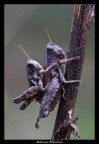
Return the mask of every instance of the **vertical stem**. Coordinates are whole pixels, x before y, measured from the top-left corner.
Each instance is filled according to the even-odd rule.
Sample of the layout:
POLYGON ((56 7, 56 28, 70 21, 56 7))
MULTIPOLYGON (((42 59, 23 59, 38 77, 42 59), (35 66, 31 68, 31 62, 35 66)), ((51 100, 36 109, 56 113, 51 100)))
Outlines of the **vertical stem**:
MULTIPOLYGON (((85 53, 88 36, 89 31, 93 21, 94 13, 94 5, 92 4, 78 4, 80 5, 75 5, 74 10, 72 26, 71 30, 70 39, 69 45, 68 58, 74 57, 79 55, 81 59, 77 60, 68 62, 66 66, 65 75, 66 80, 74 80, 81 79, 82 70, 84 61, 84 55, 85 53)), ((79 86, 80 83, 72 83, 74 84, 70 84, 64 85, 66 91, 65 98, 61 97, 57 114, 54 128, 52 138, 55 139, 70 139, 71 132, 75 130, 76 130, 77 133, 77 124, 76 122, 77 118, 74 118, 74 111, 76 103, 78 90, 79 86), (71 113, 72 119, 70 123, 70 120, 69 111, 73 112, 71 113)))

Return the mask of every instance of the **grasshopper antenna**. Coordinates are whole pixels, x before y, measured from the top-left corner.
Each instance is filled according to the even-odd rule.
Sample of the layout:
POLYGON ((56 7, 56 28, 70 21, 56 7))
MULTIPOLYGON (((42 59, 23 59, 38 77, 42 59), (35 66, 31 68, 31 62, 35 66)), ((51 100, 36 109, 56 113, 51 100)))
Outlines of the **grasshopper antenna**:
POLYGON ((44 25, 44 28, 47 34, 50 41, 51 43, 52 41, 48 31, 46 27, 44 25))
POLYGON ((25 54, 28 59, 31 59, 30 56, 29 56, 21 45, 19 45, 19 50, 23 53, 25 54))

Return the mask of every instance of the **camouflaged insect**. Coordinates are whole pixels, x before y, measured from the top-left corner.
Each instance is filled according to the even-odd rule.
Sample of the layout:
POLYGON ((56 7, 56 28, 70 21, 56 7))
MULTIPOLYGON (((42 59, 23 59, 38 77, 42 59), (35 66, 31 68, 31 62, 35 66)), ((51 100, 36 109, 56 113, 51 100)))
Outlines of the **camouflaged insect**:
MULTIPOLYGON (((44 74, 44 84, 47 85, 48 83, 48 86, 44 92, 42 94, 42 99, 40 105, 39 115, 35 126, 37 127, 35 128, 39 128, 38 121, 39 123, 40 118, 48 117, 47 116, 51 113, 49 112, 53 111, 60 98, 60 90, 62 89, 64 92, 64 88, 62 84, 65 84, 79 82, 79 80, 72 80, 66 81, 64 77, 64 63, 66 63, 66 62, 71 60, 78 59, 78 56, 74 58, 67 59, 65 56, 65 53, 61 47, 52 42, 52 40, 50 38, 49 34, 48 34, 50 41, 46 46, 45 51, 45 56, 44 65, 45 67, 43 68, 47 69, 50 66, 56 64, 54 63, 58 63, 58 65, 57 65, 50 70, 49 71, 45 76, 44 74)), ((47 32, 48 33, 47 29, 45 28, 47 32)))
POLYGON ((43 67, 36 61, 30 58, 22 47, 20 45, 20 50, 25 53, 25 54, 28 58, 28 60, 26 64, 27 78, 29 86, 30 87, 19 96, 15 97, 13 100, 13 102, 17 104, 20 103, 21 103, 20 110, 22 110, 26 109, 27 106, 35 99, 40 102, 41 99, 40 96, 42 93, 47 87, 46 85, 44 89, 43 86, 43 85, 41 73, 45 72, 52 68, 54 65, 45 70, 43 70, 43 67))
MULTIPOLYGON (((35 98, 40 104, 39 116, 35 125, 37 129, 39 127, 38 123, 40 118, 42 118, 47 117, 50 113, 50 112, 54 110, 55 107, 59 100, 60 96, 60 92, 61 88, 64 92, 64 89, 63 84, 79 82, 79 80, 74 80, 66 81, 64 77, 64 64, 65 62, 76 59, 80 58, 78 56, 73 58, 67 59, 65 56, 65 54, 61 47, 60 47, 51 41, 51 38, 50 41, 47 45, 45 49, 45 53, 44 68, 36 61, 30 58, 22 47, 20 45, 20 49, 28 58, 28 60, 26 66, 27 74, 27 78, 29 86, 29 88, 19 96, 13 99, 13 102, 17 104, 20 103, 21 103, 20 110, 24 110, 35 98), (42 73, 44 77, 41 76, 42 73)), ((45 27, 46 31, 48 30, 45 27)), ((48 33, 49 39, 50 37, 48 33)))

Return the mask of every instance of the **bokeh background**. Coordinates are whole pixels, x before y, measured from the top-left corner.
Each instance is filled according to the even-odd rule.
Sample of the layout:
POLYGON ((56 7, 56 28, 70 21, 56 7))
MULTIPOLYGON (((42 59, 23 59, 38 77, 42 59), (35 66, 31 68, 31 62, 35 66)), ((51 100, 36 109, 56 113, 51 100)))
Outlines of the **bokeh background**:
MULTIPOLYGON (((4 39, 5 37, 4 46, 4 50, 5 58, 4 62, 5 72, 4 71, 5 80, 4 85, 5 83, 4 107, 4 133, 5 139, 50 139, 52 134, 53 129, 56 115, 58 106, 55 109, 47 118, 41 119, 40 123, 40 128, 38 129, 35 128, 35 123, 38 116, 39 108, 39 104, 34 102, 29 106, 26 110, 22 111, 19 110, 19 105, 14 104, 11 100, 28 88, 28 85, 26 77, 26 67, 25 67, 27 59, 19 50, 18 45, 21 44, 30 56, 32 58, 40 62, 43 66, 44 54, 44 50, 45 46, 49 41, 43 26, 46 26, 49 32, 53 42, 59 45, 67 52, 68 48, 71 26, 72 21, 73 9, 74 5, 60 4, 49 5, 45 4, 40 5, 14 4, 16 5, 10 4, 4 4, 4 39)), ((82 74, 82 81, 79 90, 77 103, 75 111, 75 116, 79 116, 79 120, 78 122, 80 130, 80 139, 94 139, 95 129, 94 131, 95 125, 94 98, 94 46, 95 42, 94 38, 95 34, 95 28, 93 23, 89 34, 86 51, 84 64, 82 74)), ((74 140, 74 135, 70 137, 74 140)))

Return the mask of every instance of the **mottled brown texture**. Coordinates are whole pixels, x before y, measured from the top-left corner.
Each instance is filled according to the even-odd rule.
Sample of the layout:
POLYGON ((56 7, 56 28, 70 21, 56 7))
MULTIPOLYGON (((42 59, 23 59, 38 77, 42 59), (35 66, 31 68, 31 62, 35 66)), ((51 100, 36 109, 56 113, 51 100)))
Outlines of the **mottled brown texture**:
MULTIPOLYGON (((85 53, 88 36, 89 31, 94 17, 94 5, 92 4, 83 4, 79 5, 75 5, 74 10, 73 20, 72 25, 70 39, 69 45, 68 58, 78 56, 79 54, 80 58, 81 59, 77 60, 68 62, 66 66, 65 75, 66 80, 71 80, 81 79, 82 70, 84 61, 84 55, 85 53)), ((59 107, 56 119, 52 137, 54 139, 70 139, 71 132, 72 132, 68 126, 69 121, 68 114, 68 110, 69 112, 72 108, 72 122, 74 118, 74 111, 77 98, 78 89, 79 87, 79 83, 72 83, 74 84, 70 84, 64 85, 66 92, 65 97, 65 101, 63 97, 61 97, 59 105, 59 107), (66 124, 64 125, 64 120, 66 124), (61 126, 61 130, 60 128, 61 126)))

